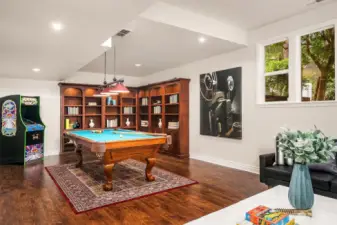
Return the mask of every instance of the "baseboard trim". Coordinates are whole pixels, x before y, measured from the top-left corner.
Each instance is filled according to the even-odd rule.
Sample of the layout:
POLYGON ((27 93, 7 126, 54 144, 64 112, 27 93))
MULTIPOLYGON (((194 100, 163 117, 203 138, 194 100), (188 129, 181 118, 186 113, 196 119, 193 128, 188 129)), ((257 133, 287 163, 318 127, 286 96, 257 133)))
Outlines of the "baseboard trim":
POLYGON ((201 155, 196 155, 192 155, 191 153, 190 158, 198 160, 203 161, 214 164, 236 169, 249 172, 256 174, 259 174, 259 167, 254 166, 246 164, 236 162, 228 160, 225 160, 207 156, 201 155))

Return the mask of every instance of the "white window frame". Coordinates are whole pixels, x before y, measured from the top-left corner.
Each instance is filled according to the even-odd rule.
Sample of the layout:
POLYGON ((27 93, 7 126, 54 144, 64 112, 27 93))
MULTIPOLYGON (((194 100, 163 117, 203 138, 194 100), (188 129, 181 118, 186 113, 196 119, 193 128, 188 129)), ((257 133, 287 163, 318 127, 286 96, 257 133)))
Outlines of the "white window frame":
MULTIPOLYGON (((288 94, 289 92, 289 79, 290 59, 288 59, 288 69, 284 70, 275 71, 271 72, 266 72, 265 69, 265 47, 269 46, 270 45, 282 42, 288 41, 289 44, 289 42, 288 38, 284 38, 279 40, 278 41, 267 44, 266 43, 263 47, 263 64, 264 84, 263 93, 264 97, 263 101, 265 102, 265 88, 266 90, 265 83, 265 78, 268 76, 274 76, 279 75, 288 74, 288 94)), ((287 101, 276 101, 279 103, 284 103, 289 101, 289 95, 287 101)), ((289 54, 290 52, 290 44, 289 46, 289 54)), ((289 56, 290 58, 290 53, 289 56)))
MULTIPOLYGON (((298 30, 289 34, 257 43, 256 47, 257 59, 257 92, 256 96, 257 104, 263 107, 308 107, 337 105, 337 67, 335 67, 335 100, 331 101, 318 101, 302 102, 302 95, 301 52, 301 36, 313 33, 334 27, 335 29, 335 45, 337 45, 337 20, 331 20, 326 22, 312 26, 307 27, 304 29, 298 30), (289 59, 288 70, 278 71, 269 73, 265 73, 265 46, 285 41, 285 40, 289 40, 289 59), (278 75, 288 73, 288 92, 289 94, 288 101, 265 102, 265 76, 272 75, 278 75)), ((337 51, 335 48, 335 65, 337 65, 337 51)))

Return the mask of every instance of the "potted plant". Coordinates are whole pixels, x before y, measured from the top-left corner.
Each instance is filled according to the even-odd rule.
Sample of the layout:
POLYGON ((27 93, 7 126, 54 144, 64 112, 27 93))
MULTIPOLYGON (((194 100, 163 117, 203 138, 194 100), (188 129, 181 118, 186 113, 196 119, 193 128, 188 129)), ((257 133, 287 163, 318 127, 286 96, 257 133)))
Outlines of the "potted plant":
POLYGON ((284 153, 285 158, 292 158, 294 162, 293 170, 288 195, 289 200, 292 206, 297 209, 311 209, 314 203, 314 196, 312 184, 308 166, 308 164, 317 163, 323 163, 335 158, 335 153, 337 150, 334 139, 330 137, 325 136, 322 131, 316 128, 314 130, 306 132, 296 131, 292 131, 286 128, 283 128, 283 132, 280 133, 278 145, 279 149, 284 153))

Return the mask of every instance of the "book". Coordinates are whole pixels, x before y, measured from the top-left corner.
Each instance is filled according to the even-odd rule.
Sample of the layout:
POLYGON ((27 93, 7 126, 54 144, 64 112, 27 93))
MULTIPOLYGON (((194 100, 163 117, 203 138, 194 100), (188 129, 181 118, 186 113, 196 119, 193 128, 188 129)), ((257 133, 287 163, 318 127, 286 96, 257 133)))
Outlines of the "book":
POLYGON ((246 213, 246 220, 251 222, 256 225, 285 225, 290 221, 289 216, 289 215, 283 212, 275 212, 271 209, 265 206, 259 206, 251 210, 246 213))

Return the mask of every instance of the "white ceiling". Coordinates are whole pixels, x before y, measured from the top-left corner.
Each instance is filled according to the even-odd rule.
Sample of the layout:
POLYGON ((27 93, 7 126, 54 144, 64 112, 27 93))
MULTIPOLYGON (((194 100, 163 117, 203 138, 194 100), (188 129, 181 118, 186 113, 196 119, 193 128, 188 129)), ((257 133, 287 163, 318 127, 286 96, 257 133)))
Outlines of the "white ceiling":
MULTIPOLYGON (((151 74, 158 71, 179 66, 180 65, 209 57, 236 49, 242 46, 227 41, 205 36, 203 35, 207 40, 204 44, 200 44, 197 39, 202 36, 197 33, 180 28, 139 18, 130 25, 133 31, 123 38, 117 41, 116 48, 117 61, 116 65, 116 73, 134 76, 142 76, 151 74), (143 65, 140 67, 135 67, 136 62, 143 65)), ((104 54, 102 54, 79 71, 85 72, 104 73, 104 54)), ((113 48, 107 52, 107 74, 113 74, 113 48)))
POLYGON ((260 27, 267 24, 277 21, 307 10, 318 5, 329 3, 336 0, 325 0, 325 2, 320 3, 315 6, 308 7, 306 6, 309 2, 313 2, 315 0, 161 0, 163 1, 194 12, 204 14, 205 16, 212 17, 220 21, 251 30, 251 29, 260 27))
MULTIPOLYGON (((133 32, 117 45, 118 56, 117 73, 134 76, 141 76, 225 52, 238 48, 238 44, 210 37, 205 45, 200 45, 197 41, 199 34, 194 32, 144 19, 139 19, 139 15, 150 7, 155 2, 162 1, 192 12, 216 19, 224 23, 229 23, 247 29, 252 29, 309 9, 314 7, 304 7, 308 0, 151 0, 104 0, 94 1, 72 0, 0 0, 0 77, 57 80, 62 80, 82 67, 81 71, 103 72, 103 61, 101 55, 105 50, 99 45, 108 38, 127 26, 132 21, 133 32), (65 29, 58 33, 50 29, 51 21, 59 21, 65 24, 65 29), (42 68, 40 73, 35 73, 31 70, 36 67, 42 68), (135 68, 134 63, 142 63, 143 67, 135 68)), ((108 72, 112 73, 112 59, 111 51, 108 51, 108 72)))
POLYGON ((56 80, 61 79, 74 72, 89 62, 104 51, 99 45, 110 36, 114 35, 117 31, 130 21, 136 17, 154 2, 151 0, 104 0, 94 1, 72 0, 0 0, 0 77, 22 78, 56 80), (59 34, 50 29, 50 21, 61 21, 65 27, 59 34), (35 67, 41 68, 41 73, 34 73, 31 69, 35 67))

